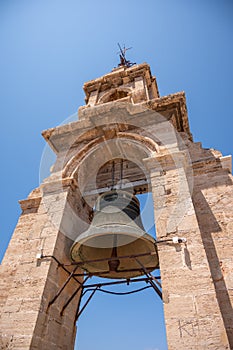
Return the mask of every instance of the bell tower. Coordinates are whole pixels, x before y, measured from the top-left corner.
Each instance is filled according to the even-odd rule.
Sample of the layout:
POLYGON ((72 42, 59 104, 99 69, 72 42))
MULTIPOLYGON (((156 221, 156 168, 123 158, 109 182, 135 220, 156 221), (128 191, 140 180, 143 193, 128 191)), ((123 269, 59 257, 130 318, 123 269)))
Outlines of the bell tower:
POLYGON ((137 269, 137 274, 149 276, 153 269, 160 268, 163 301, 168 346, 168 350, 233 349, 233 319, 232 304, 233 300, 232 215, 232 198, 233 192, 230 155, 223 157, 220 152, 213 149, 204 149, 200 143, 195 143, 190 132, 186 106, 185 94, 181 92, 163 97, 159 96, 156 80, 151 74, 149 64, 128 65, 124 61, 110 73, 84 84, 86 105, 79 108, 77 121, 46 130, 41 134, 57 156, 49 177, 24 200, 20 201, 22 212, 0 268, 0 303, 1 307, 0 330, 0 349, 68 349, 73 349, 76 333, 76 324, 84 282, 89 278, 84 272, 97 273, 104 278, 104 270, 112 278, 131 278, 120 258, 127 255, 129 270, 137 269), (108 199, 114 201, 113 190, 118 195, 115 208, 121 208, 131 220, 140 207, 134 196, 140 193, 152 192, 153 197, 156 232, 156 241, 146 236, 139 222, 133 223, 125 234, 121 224, 128 225, 122 216, 109 222, 101 211, 109 208, 108 199), (119 251, 119 243, 110 247, 108 264, 92 264, 107 258, 103 255, 109 247, 98 245, 98 249, 85 249, 87 238, 106 237, 129 237, 131 230, 134 244, 125 254, 124 248, 119 251), (155 260, 140 260, 139 254, 155 255, 155 260), (105 231, 97 235, 98 226, 104 223, 105 231), (139 252, 145 241, 146 251, 139 252), (140 266, 135 265, 132 260, 136 258, 140 266), (116 226, 109 229, 112 222, 116 226))
POLYGON ((90 107, 109 102, 119 100, 135 104, 159 97, 159 94, 155 77, 151 77, 150 67, 146 64, 139 65, 126 68, 123 66, 116 68, 110 73, 100 78, 88 82, 84 84, 84 91, 86 95, 86 104, 90 107))

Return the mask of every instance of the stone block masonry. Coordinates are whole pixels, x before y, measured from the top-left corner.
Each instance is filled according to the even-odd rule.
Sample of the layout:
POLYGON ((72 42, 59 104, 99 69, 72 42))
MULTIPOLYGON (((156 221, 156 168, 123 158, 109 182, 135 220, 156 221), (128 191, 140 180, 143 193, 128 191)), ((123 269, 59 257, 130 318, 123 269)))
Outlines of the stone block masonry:
MULTIPOLYGON (((92 209, 98 194, 108 190, 111 183, 111 162, 115 159, 124 166, 123 189, 141 193, 152 191, 157 239, 171 238, 178 236, 186 238, 186 243, 179 245, 171 243, 158 246, 158 251, 162 285, 168 350, 233 350, 233 235, 233 191, 231 169, 231 157, 222 157, 221 153, 212 149, 203 149, 200 143, 195 143, 190 132, 185 97, 183 92, 159 98, 156 80, 151 74, 147 63, 130 67, 120 67, 102 77, 85 84, 86 106, 79 107, 79 121, 44 131, 43 136, 57 156, 50 176, 24 200, 20 201, 22 212, 0 268, 0 349, 34 350, 73 349, 76 335, 76 315, 80 301, 80 290, 76 291, 83 279, 71 277, 66 285, 72 269, 71 265, 65 271, 59 263, 70 264, 69 250, 75 238, 86 230, 92 219, 92 209), (70 297, 71 303, 62 311, 70 297)), ((116 176, 120 175, 117 167, 116 176)))

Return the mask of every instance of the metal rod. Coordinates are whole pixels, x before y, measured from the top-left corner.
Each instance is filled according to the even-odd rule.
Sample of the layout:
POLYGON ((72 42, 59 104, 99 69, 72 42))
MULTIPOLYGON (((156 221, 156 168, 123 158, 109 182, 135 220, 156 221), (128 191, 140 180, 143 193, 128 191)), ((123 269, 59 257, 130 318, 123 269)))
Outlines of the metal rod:
POLYGON ((92 292, 83 306, 79 312, 77 313, 76 320, 77 321, 80 316, 88 304, 91 300, 95 293, 99 287, 100 286, 96 286, 96 287, 92 292))
POLYGON ((112 165, 112 183, 111 190, 115 189, 114 188, 114 184, 115 180, 114 182, 115 178, 115 163, 113 160, 112 165))
POLYGON ((121 159, 120 170, 120 190, 122 188, 122 184, 123 174, 123 159, 121 159))
POLYGON ((156 285, 151 279, 149 275, 149 273, 142 263, 136 258, 135 259, 140 266, 141 266, 144 271, 146 276, 148 277, 148 281, 151 285, 153 288, 157 293, 160 297, 162 300, 162 294, 158 287, 156 285))
MULTIPOLYGON (((60 289, 56 294, 53 299, 49 302, 48 307, 49 308, 56 300, 62 292, 66 286, 69 282, 70 280, 73 276, 78 267, 78 264, 70 274, 69 276, 60 289)), ((82 285, 81 283, 80 285, 82 285)))
POLYGON ((77 315, 78 315, 81 302, 83 295, 84 295, 83 288, 82 288, 80 296, 77 307, 76 312, 75 318, 74 321, 74 326, 76 322, 78 317, 77 315))
MULTIPOLYGON (((44 256, 42 255, 41 259, 47 258, 51 258, 55 260, 57 263, 59 268, 60 266, 64 271, 70 275, 70 271, 66 269, 64 264, 60 263, 58 259, 54 256, 52 255, 48 255, 44 256)), ((76 278, 75 277, 75 276, 79 276, 80 275, 76 274, 72 276, 75 280, 76 282, 80 283, 80 281, 76 278)), ((81 277, 84 274, 80 274, 81 277)), ((68 266, 72 265, 70 264, 68 265, 66 266, 68 266)))
POLYGON ((70 303, 79 291, 82 287, 83 288, 84 283, 91 277, 89 276, 87 276, 84 280, 74 292, 67 301, 63 307, 60 313, 60 315, 63 315, 64 310, 65 310, 70 303))
POLYGON ((140 282, 147 282, 153 278, 149 277, 146 277, 148 278, 143 277, 145 278, 140 278, 129 280, 131 279, 126 279, 123 281, 116 281, 110 282, 98 283, 85 285, 84 284, 83 289, 90 288, 98 286, 97 285, 101 287, 104 286, 116 285, 121 284, 127 283, 140 282))
MULTIPOLYGON (((102 275, 107 274, 109 274, 109 270, 105 270, 107 271, 100 271, 102 272, 97 271, 89 273, 88 272, 86 273, 75 274, 74 276, 85 276, 87 273, 93 276, 99 276, 99 274, 102 278, 102 275)), ((144 270, 140 268, 135 268, 133 269, 128 269, 120 270, 116 271, 119 273, 120 271, 120 273, 125 272, 133 272, 135 271, 144 272, 144 270)), ((148 267, 148 270, 150 270, 154 269, 154 267, 148 267)), ((154 278, 160 279, 161 277, 159 276, 157 277, 154 278)))
POLYGON ((149 271, 148 275, 149 274, 150 277, 151 275, 152 280, 155 281, 156 284, 159 285, 160 288, 162 288, 162 287, 161 283, 157 280, 157 277, 153 276, 149 271))
POLYGON ((156 240, 155 243, 156 244, 167 242, 172 242, 174 241, 170 238, 166 239, 156 240))
MULTIPOLYGON (((118 295, 123 296, 132 294, 137 293, 146 289, 152 288, 152 286, 150 285, 148 286, 147 286, 134 290, 126 292, 116 292, 110 291, 100 288, 99 287, 98 291, 101 292, 113 295, 118 295)), ((87 289, 86 292, 89 291, 94 290, 92 289, 87 289)))
MULTIPOLYGON (((59 266, 63 266, 62 265, 56 257, 51 255, 44 255, 46 256, 42 255, 41 258, 41 259, 48 258, 52 258, 57 262, 59 266)), ((64 269, 67 271, 69 270, 64 269)))

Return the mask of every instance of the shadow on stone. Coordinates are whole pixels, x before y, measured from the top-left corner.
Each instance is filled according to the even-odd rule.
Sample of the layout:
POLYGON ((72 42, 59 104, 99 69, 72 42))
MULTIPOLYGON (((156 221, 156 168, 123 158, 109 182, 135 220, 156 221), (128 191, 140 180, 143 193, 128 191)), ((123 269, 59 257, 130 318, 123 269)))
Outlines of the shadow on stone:
POLYGON ((221 268, 221 263, 219 260, 212 235, 214 233, 222 231, 205 198, 203 194, 199 191, 194 197, 194 202, 198 200, 198 205, 194 206, 199 209, 196 210, 196 214, 201 234, 203 244, 209 264, 210 270, 214 285, 217 299, 219 307, 222 317, 231 349, 233 349, 233 336, 232 327, 228 326, 231 324, 231 320, 233 320, 233 312, 230 298, 223 274, 221 268))

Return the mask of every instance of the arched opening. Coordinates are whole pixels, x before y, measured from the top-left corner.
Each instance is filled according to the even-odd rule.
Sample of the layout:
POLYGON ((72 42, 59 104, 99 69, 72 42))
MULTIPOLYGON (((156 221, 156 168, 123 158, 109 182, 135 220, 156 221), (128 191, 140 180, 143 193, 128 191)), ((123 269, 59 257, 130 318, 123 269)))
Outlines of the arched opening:
POLYGON ((97 173, 96 178, 96 189, 106 188, 126 189, 133 191, 134 195, 140 193, 140 194, 144 193, 148 191, 148 185, 149 177, 148 173, 145 168, 141 166, 134 161, 126 158, 113 158, 100 167, 97 173))
MULTIPOLYGON (((114 350, 121 348, 126 349, 132 348, 136 350, 152 350, 156 349, 167 350, 163 309, 163 303, 156 293, 141 281, 136 288, 132 284, 109 287, 105 287, 105 293, 97 292, 91 302, 80 316, 77 325, 77 335, 75 347, 76 350, 88 349, 103 350, 109 349, 114 350), (90 330, 91 337, 86 338, 83 334, 81 329, 87 329, 87 326, 90 330), (132 292, 136 289, 144 289, 139 293, 124 295, 122 294, 128 292, 132 292), (106 333, 112 340, 112 344, 106 343, 106 333), (112 290, 120 295, 111 295, 112 290), (155 332, 160 334, 159 338, 154 336, 155 332)), ((100 193, 113 188, 123 189, 127 191, 132 191, 140 201, 142 221, 146 231, 155 238, 155 232, 153 204, 152 196, 150 192, 150 186, 145 169, 131 160, 123 158, 115 158, 109 160, 100 166, 95 177, 95 190, 100 193)), ((83 296, 82 304, 83 306, 92 292, 92 288, 83 296)), ((96 277, 91 277, 91 283, 101 283, 100 279, 96 277)), ((159 276, 159 270, 157 270, 155 275, 159 276)), ((109 281, 105 277, 104 282, 109 281)))
MULTIPOLYGON (((75 350, 89 349, 102 350, 117 350, 120 348, 124 350, 128 349, 141 350, 167 350, 165 327, 163 308, 163 303, 150 287, 138 293, 127 295, 112 295, 108 293, 96 293, 93 299, 84 311, 80 317, 77 324, 77 332, 75 350), (89 328, 91 337, 86 338, 84 330, 89 328), (107 342, 105 338, 112 339, 111 343, 107 342)), ((155 237, 155 232, 152 194, 147 192, 147 193, 136 195, 140 201, 143 224, 148 233, 155 237)), ((114 286, 114 289, 105 287, 106 291, 114 291, 118 293, 123 293, 134 290, 136 286, 128 285, 114 286)), ((93 277, 90 282, 95 283, 100 282, 99 278, 93 277)), ((136 288, 145 288, 145 283, 139 283, 136 288)), ((91 292, 91 291, 85 295, 83 302, 84 304, 91 292)), ((156 274, 159 275, 159 269, 156 274)))
POLYGON ((130 91, 123 89, 125 90, 119 89, 115 89, 107 93, 100 98, 99 102, 104 103, 110 102, 118 100, 125 98, 129 96, 130 91))

